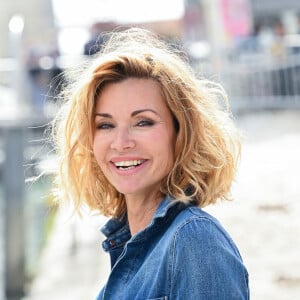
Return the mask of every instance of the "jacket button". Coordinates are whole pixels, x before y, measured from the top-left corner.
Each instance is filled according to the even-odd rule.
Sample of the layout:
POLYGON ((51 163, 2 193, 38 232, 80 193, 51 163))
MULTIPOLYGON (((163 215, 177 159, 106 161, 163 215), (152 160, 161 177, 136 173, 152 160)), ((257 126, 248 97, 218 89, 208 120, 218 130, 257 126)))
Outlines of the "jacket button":
POLYGON ((110 240, 109 244, 111 245, 109 246, 115 246, 116 244, 115 240, 110 240))

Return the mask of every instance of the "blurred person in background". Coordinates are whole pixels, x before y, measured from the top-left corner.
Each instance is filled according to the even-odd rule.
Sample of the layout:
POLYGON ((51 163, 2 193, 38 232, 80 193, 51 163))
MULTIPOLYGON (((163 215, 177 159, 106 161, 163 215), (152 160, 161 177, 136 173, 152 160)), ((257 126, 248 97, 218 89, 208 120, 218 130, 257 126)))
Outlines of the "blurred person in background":
POLYGON ((83 50, 84 55, 93 55, 100 51, 103 44, 104 44, 104 39, 103 41, 104 36, 102 33, 102 31, 100 27, 99 29, 99 24, 95 23, 90 29, 91 37, 84 45, 84 52, 83 50))
POLYGON ((176 53, 152 33, 141 29, 130 29, 122 32, 114 32, 99 54, 92 59, 90 64, 69 78, 69 85, 62 95, 65 102, 54 123, 54 135, 60 160, 56 180, 56 188, 61 197, 70 199, 78 210, 84 205, 111 218, 102 229, 106 239, 102 246, 110 255, 112 269, 106 284, 100 291, 97 299, 249 299, 248 274, 235 243, 219 222, 200 208, 214 203, 219 199, 227 199, 236 168, 240 150, 239 135, 229 114, 221 108, 220 100, 228 101, 221 86, 203 79, 198 80, 181 53, 176 53))

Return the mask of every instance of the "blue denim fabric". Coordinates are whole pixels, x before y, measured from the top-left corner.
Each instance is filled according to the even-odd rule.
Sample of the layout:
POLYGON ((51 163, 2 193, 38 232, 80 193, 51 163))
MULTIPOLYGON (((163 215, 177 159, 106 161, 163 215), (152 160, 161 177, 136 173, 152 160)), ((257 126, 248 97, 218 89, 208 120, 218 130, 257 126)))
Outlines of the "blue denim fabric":
POLYGON ((220 300, 249 299, 248 274, 237 248, 228 234, 215 218, 195 206, 186 204, 173 200, 169 197, 165 197, 156 212, 151 223, 142 231, 131 237, 126 218, 122 220, 111 219, 101 230, 108 237, 103 243, 104 250, 110 253, 112 269, 107 283, 98 295, 97 300, 138 300, 163 299, 180 300, 187 299, 220 300))

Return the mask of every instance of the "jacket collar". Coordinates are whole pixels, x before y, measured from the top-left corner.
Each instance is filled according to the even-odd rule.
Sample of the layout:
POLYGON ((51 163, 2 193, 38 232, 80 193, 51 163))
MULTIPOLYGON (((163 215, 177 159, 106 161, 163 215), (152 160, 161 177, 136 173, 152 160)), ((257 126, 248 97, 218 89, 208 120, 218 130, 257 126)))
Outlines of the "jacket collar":
MULTIPOLYGON (((122 216, 117 218, 113 218, 109 220, 108 221, 100 230, 107 238, 117 232, 125 226, 126 227, 128 223, 127 221, 127 217, 128 216, 124 215, 122 216)), ((159 205, 153 217, 152 222, 147 226, 150 226, 156 219, 165 217, 169 209, 173 206, 178 202, 169 196, 165 196, 159 205)))
POLYGON ((146 228, 136 234, 132 238, 130 231, 126 215, 119 218, 113 218, 108 221, 100 230, 107 238, 102 244, 103 248, 107 251, 124 245, 128 240, 135 241, 141 241, 147 239, 147 237, 152 236, 156 230, 160 230, 160 228, 165 228, 174 218, 179 212, 190 204, 186 204, 173 198, 169 196, 165 196, 159 205, 152 219, 152 220, 146 228))

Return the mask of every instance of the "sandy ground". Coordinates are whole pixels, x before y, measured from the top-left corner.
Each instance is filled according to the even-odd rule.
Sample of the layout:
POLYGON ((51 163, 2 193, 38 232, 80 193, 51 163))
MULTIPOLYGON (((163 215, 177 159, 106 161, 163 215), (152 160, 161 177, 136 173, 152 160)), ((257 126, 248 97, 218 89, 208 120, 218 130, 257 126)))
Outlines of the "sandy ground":
MULTIPOLYGON (((238 245, 249 272, 251 299, 293 300, 300 299, 300 177, 299 173, 300 165, 300 111, 263 112, 241 116, 237 119, 238 125, 244 133, 243 150, 242 158, 237 180, 234 185, 232 193, 235 201, 221 203, 206 209, 221 221, 238 245)), ((109 262, 108 258, 101 248, 101 236, 97 229, 105 220, 101 217, 79 220, 70 222, 66 214, 60 214, 53 236, 44 252, 38 276, 29 289, 27 300, 85 300, 94 299, 97 292, 104 283, 109 271, 109 262)))
POLYGON ((299 173, 300 165, 300 111, 284 112, 262 113, 242 117, 238 121, 238 125, 244 132, 243 152, 238 177, 232 191, 235 201, 231 203, 223 203, 207 209, 220 219, 237 243, 239 247, 250 275, 250 284, 252 299, 293 300, 300 299, 300 177, 299 173))

